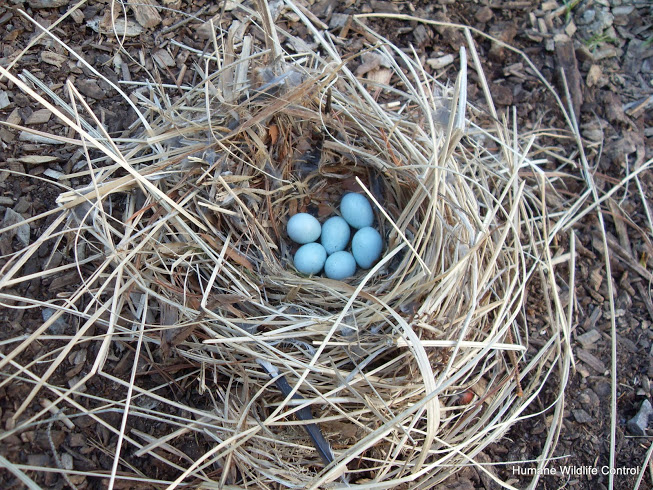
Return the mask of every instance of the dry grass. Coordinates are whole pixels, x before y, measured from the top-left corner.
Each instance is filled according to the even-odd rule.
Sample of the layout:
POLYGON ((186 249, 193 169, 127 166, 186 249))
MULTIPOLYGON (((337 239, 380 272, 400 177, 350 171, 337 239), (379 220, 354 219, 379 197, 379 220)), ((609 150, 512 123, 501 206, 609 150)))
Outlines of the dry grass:
MULTIPOLYGON (((36 426, 66 423, 73 429, 79 416, 91 417, 111 435, 104 449, 115 463, 103 474, 111 487, 119 478, 170 488, 183 484, 204 488, 232 485, 266 488, 317 488, 332 484, 358 484, 360 488, 431 488, 468 464, 496 479, 493 469, 477 462, 475 457, 527 414, 546 383, 557 383, 548 440, 538 464, 543 466, 552 453, 562 419, 562 395, 571 363, 569 340, 573 301, 560 299, 557 268, 563 262, 573 272, 574 253, 556 257, 553 240, 570 240, 559 232, 575 216, 564 207, 552 213, 545 203, 557 174, 549 175, 528 154, 536 138, 521 139, 515 124, 484 117, 466 102, 466 61, 454 86, 444 86, 426 74, 413 58, 381 39, 368 50, 384 59, 393 76, 390 87, 355 77, 334 47, 291 2, 287 2, 318 42, 318 49, 289 54, 255 11, 247 28, 215 36, 205 53, 195 53, 198 84, 174 89, 154 82, 119 86, 134 90, 131 104, 140 116, 127 134, 110 137, 73 85, 67 85, 68 103, 1 68, 0 72, 62 121, 75 136, 47 136, 83 150, 87 165, 74 175, 89 182, 84 188, 62 189, 58 208, 48 213, 50 226, 26 247, 6 259, 0 279, 0 302, 53 313, 38 329, 3 342, 1 385, 24 382, 33 388, 13 417, 17 425, 0 439, 36 426), (311 206, 332 207, 347 186, 358 186, 374 202, 378 226, 388 245, 380 263, 347 282, 301 276, 292 268, 292 247, 283 231, 290 215, 311 206), (67 260, 36 273, 45 279, 76 271, 79 285, 44 302, 14 296, 11 288, 30 279, 24 267, 44 247, 67 260), (546 344, 530 344, 524 307, 528 284, 536 277, 548 312, 546 344), (69 367, 70 355, 83 350, 93 354, 84 370, 67 383, 54 374, 69 367), (306 408, 331 447, 321 458, 304 429, 306 408), (170 480, 156 481, 145 462, 154 459, 169 470, 170 480), (53 348, 29 361, 24 354, 37 342, 53 348), (130 354, 131 364, 125 375, 114 374, 116 362, 130 354), (113 389, 98 393, 86 388, 97 377, 113 389), (62 320, 74 328, 52 335, 52 326, 62 320), (319 165, 311 160, 309 149, 322 144, 319 165), (184 453, 189 441, 202 453, 197 458, 184 453), (44 401, 41 412, 26 411, 35 399, 44 401), (287 381, 292 390, 281 395, 279 377, 287 381), (117 425, 104 415, 119 413, 117 425), (265 32, 265 44, 252 34, 265 32)), ((99 474, 0 462, 27 482, 27 472, 61 471, 69 478, 99 474)), ((470 42, 471 58, 482 78, 482 68, 470 42)))

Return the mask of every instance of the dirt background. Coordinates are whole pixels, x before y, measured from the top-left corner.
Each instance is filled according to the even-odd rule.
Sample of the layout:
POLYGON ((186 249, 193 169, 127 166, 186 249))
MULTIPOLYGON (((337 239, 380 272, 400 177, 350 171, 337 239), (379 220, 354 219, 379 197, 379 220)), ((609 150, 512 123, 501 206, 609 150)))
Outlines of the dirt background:
MULTIPOLYGON (((363 63, 356 55, 367 42, 364 31, 351 22, 351 14, 372 13, 399 14, 471 26, 523 51, 549 82, 563 95, 565 78, 571 100, 563 99, 576 113, 592 179, 601 196, 653 157, 653 3, 646 1, 599 0, 549 1, 367 1, 303 0, 318 27, 329 29, 344 52, 352 54, 352 69, 363 63)), ((652 395, 653 304, 651 298, 653 255, 651 222, 653 175, 646 171, 603 202, 600 208, 605 219, 612 276, 606 277, 605 254, 596 211, 588 213, 575 227, 577 263, 574 297, 576 313, 572 336, 575 363, 565 396, 564 422, 555 454, 559 458, 549 467, 598 467, 599 475, 543 475, 537 488, 608 488, 608 478, 600 469, 610 461, 611 323, 608 283, 613 281, 618 364, 616 450, 616 468, 641 468, 651 443, 650 430, 637 436, 626 424, 652 395)), ((111 81, 147 79, 148 75, 130 56, 167 84, 192 83, 192 67, 173 42, 178 40, 201 51, 206 46, 210 17, 227 26, 238 14, 230 1, 220 19, 221 3, 202 0, 160 0, 155 11, 136 5, 127 10, 131 25, 138 34, 125 39, 121 58, 114 57, 119 44, 107 31, 110 1, 91 0, 54 28, 53 32, 111 81)), ((514 107, 521 133, 551 128, 556 138, 539 138, 536 152, 548 170, 565 169, 558 191, 567 198, 585 190, 577 147, 555 99, 518 54, 478 34, 473 35, 499 113, 510 118, 514 107)), ((70 150, 20 140, 16 131, 0 126, 0 168, 12 172, 0 172, 0 218, 29 217, 52 208, 59 191, 51 182, 71 173, 83 156, 70 150), (54 158, 47 162, 26 158, 45 154, 54 158)), ((111 445, 109 434, 98 430, 91 421, 72 430, 61 427, 42 427, 0 440, 0 454, 12 462, 37 465, 59 465, 64 454, 78 470, 111 469, 112 458, 102 448, 111 445)), ((117 135, 134 120, 117 93, 50 39, 44 38, 20 58, 14 74, 25 69, 55 91, 71 79, 110 132, 117 135)), ((411 19, 371 18, 365 22, 400 47, 413 48, 428 71, 442 80, 456 79, 459 48, 465 41, 460 29, 425 24, 411 19)), ((33 24, 17 12, 19 7, 45 27, 56 23, 73 4, 67 0, 12 0, 0 7, 0 66, 9 67, 38 33, 33 24)), ((556 395, 549 390, 532 407, 541 413, 514 427, 486 453, 490 461, 528 461, 541 454, 551 414, 547 409, 556 395)), ((65 128, 12 84, 0 79, 0 119, 65 135, 65 128)), ((39 314, 5 308, 0 309, 0 340, 15 336, 18 330, 30 331, 42 322, 39 314)), ((11 417, 30 388, 28 384, 12 383, 0 388, 0 428, 11 429, 11 417)), ((16 286, 15 294, 46 299, 69 286, 74 277, 63 276, 51 281, 36 280, 16 286)), ((533 283, 527 310, 534 345, 545 341, 538 334, 542 303, 537 283, 533 283)), ((474 470, 465 470, 447 488, 499 488, 474 470)), ((530 464, 489 466, 502 479, 520 488, 530 479, 519 473, 530 464)), ((482 112, 487 110, 478 78, 471 69, 467 96, 482 112)), ((55 473, 31 475, 45 488, 64 488, 71 484, 55 473)), ((61 380, 74 378, 87 364, 87 359, 70 359, 70 371, 58 373, 61 380)), ((19 236, 0 239, 1 256, 21 247, 19 236)), ((0 469, 0 488, 23 488, 10 472, 0 469)), ((292 33, 302 34, 304 27, 283 13, 278 22, 292 33)), ((634 488, 636 475, 616 475, 613 488, 634 488)), ((103 488, 100 482, 82 476, 71 482, 79 488, 103 488)), ((31 235, 36 237, 47 221, 31 223, 31 235)), ((639 488, 653 488, 651 468, 639 488)), ((89 389, 106 391, 113 388, 99 383, 89 389)), ((73 187, 83 183, 73 178, 63 180, 73 187)), ((561 252, 569 250, 569 243, 559 243, 561 252)), ((26 356, 38 355, 38 345, 26 356)), ((27 266, 38 271, 38 262, 27 266)))

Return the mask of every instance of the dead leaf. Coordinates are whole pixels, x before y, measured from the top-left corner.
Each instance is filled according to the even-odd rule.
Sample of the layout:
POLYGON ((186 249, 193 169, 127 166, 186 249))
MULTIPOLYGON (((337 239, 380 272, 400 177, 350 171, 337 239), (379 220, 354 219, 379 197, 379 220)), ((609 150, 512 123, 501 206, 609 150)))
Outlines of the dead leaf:
MULTIPOLYGON (((253 266, 251 262, 244 256, 239 253, 229 246, 224 253, 227 257, 243 267, 244 267, 250 271, 253 271, 253 266)), ((217 250, 221 250, 224 245, 210 235, 204 234, 199 235, 206 240, 213 248, 217 250)))
POLYGON ((129 0, 128 2, 138 23, 145 28, 151 28, 156 26, 161 23, 162 19, 158 11, 159 5, 155 0, 129 0))
POLYGON ((6 232, 10 237, 16 236, 20 242, 25 246, 29 245, 30 233, 30 228, 29 224, 25 222, 25 218, 20 214, 10 208, 7 207, 2 225, 3 228, 13 226, 15 227, 11 230, 6 232))
POLYGON ((177 257, 183 255, 184 253, 192 248, 197 248, 188 243, 180 242, 170 242, 168 243, 164 243, 157 246, 157 250, 161 255, 169 257, 177 257))
POLYGON ((383 85, 388 85, 392 76, 392 70, 385 68, 378 69, 372 70, 366 74, 366 78, 371 81, 383 85))
POLYGON ((275 145, 278 139, 279 131, 277 124, 273 124, 269 126, 268 131, 270 137, 270 141, 271 145, 275 145))
POLYGON ((334 209, 332 205, 327 203, 328 202, 320 202, 318 205, 318 217, 322 219, 323 218, 325 218, 334 214, 334 209))
POLYGON ((40 155, 28 155, 18 158, 8 158, 7 161, 11 163, 14 162, 19 162, 34 165, 38 165, 52 162, 60 160, 59 158, 54 156, 40 155))
POLYGON ((370 71, 374 70, 380 67, 384 67, 388 68, 391 66, 388 62, 382 55, 375 53, 366 53, 361 56, 362 60, 362 64, 355 70, 355 76, 360 77, 364 75, 370 71))
POLYGON ((195 328, 196 325, 194 323, 185 327, 172 327, 178 323, 179 317, 179 311, 176 307, 159 300, 161 315, 160 324, 164 327, 169 327, 161 329, 161 350, 164 358, 168 358, 173 348, 190 336, 195 328))

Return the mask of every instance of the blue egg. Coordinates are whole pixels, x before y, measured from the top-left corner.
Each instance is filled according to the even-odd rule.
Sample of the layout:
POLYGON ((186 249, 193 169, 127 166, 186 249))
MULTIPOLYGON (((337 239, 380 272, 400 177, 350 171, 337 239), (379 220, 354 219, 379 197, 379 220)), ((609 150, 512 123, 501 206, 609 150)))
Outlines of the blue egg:
POLYGON ((320 273, 325 263, 327 256, 325 249, 320 243, 307 243, 299 248, 295 254, 294 259, 294 264, 297 270, 302 273, 308 275, 320 273))
POLYGON ((297 243, 304 244, 316 241, 320 237, 321 231, 321 227, 319 221, 311 215, 306 213, 297 213, 288 220, 287 227, 287 232, 290 238, 297 243))
POLYGON ((322 226, 321 242, 325 249, 328 255, 344 250, 350 238, 350 226, 343 218, 336 216, 328 219, 322 226))
POLYGON ((342 216, 353 228, 359 229, 371 226, 374 219, 373 211, 369 202, 363 195, 354 193, 348 193, 341 199, 340 209, 342 216))
POLYGON ((353 276, 356 270, 356 262, 353 256, 349 252, 343 251, 336 251, 327 258, 324 267, 326 276, 331 279, 340 280, 353 276))
POLYGON ((365 227, 356 232, 352 240, 352 253, 358 265, 364 269, 368 269, 378 260, 381 255, 383 244, 382 239, 378 231, 370 227, 365 227))

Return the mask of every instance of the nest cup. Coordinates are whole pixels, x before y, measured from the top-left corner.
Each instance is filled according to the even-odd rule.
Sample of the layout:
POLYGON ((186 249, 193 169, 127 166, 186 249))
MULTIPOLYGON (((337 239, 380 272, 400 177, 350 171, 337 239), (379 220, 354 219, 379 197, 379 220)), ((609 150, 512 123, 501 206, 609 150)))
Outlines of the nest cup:
MULTIPOLYGON (((82 243, 84 284, 76 292, 94 291, 91 300, 71 291, 68 302, 52 299, 56 313, 44 323, 44 330, 60 316, 75 320, 76 334, 66 338, 69 353, 92 326, 106 332, 97 343, 98 360, 80 384, 98 375, 113 383, 120 396, 109 402, 127 413, 125 429, 110 428, 122 442, 122 455, 149 477, 143 457, 155 458, 166 467, 164 483, 255 485, 261 488, 315 488, 329 484, 368 483, 381 486, 434 486, 470 463, 509 428, 541 388, 556 342, 548 342, 526 358, 527 326, 519 318, 533 258, 542 258, 545 247, 536 246, 539 201, 527 191, 516 170, 523 153, 500 132, 486 130, 465 119, 465 64, 455 86, 443 86, 425 73, 417 62, 381 38, 367 50, 391 84, 353 74, 330 42, 295 8, 317 40, 316 52, 288 55, 273 29, 258 28, 256 22, 224 32, 221 48, 202 55, 201 81, 172 99, 166 87, 152 83, 131 94, 140 118, 120 140, 78 126, 79 136, 93 149, 92 184, 60 194, 60 222, 68 243, 82 243), (364 192, 375 210, 375 225, 384 239, 384 255, 374 267, 344 281, 302 276, 291 266, 295 244, 284 233, 288 218, 297 212, 312 212, 323 220, 336 213, 339 200, 346 191, 364 192), (107 355, 126 343, 147 358, 149 378, 112 375, 116 357, 107 355), (306 429, 312 423, 329 443, 332 460, 317 451, 306 429), (278 388, 281 377, 292 387, 289 394, 278 388), (158 421, 145 430, 135 420, 158 421), (184 452, 191 439, 195 448, 192 458, 184 452)), ((89 412, 103 404, 79 392, 89 412)), ((53 235, 40 242, 70 247, 53 235)), ((253 21, 270 15, 249 12, 253 21)))

